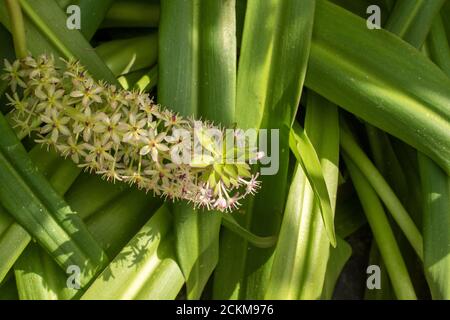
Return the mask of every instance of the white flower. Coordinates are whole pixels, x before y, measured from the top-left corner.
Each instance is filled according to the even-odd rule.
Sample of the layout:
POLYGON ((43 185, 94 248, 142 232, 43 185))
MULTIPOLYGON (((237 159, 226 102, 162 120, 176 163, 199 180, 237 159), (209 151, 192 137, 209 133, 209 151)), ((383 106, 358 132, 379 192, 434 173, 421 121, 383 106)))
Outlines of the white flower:
POLYGON ((28 100, 19 98, 17 92, 14 92, 13 97, 12 97, 7 93, 6 92, 6 96, 9 101, 8 106, 10 106, 17 110, 19 116, 23 116, 22 115, 30 112, 29 107, 29 102, 28 100))
POLYGON ((84 143, 77 143, 71 135, 67 140, 65 144, 58 145, 57 148, 61 153, 64 157, 70 156, 73 162, 77 164, 80 162, 80 156, 85 158, 86 154, 84 151, 85 147, 86 147, 84 143))
POLYGON ((119 134, 121 133, 119 129, 119 121, 121 117, 121 113, 116 113, 109 118, 103 111, 95 116, 96 123, 93 128, 94 132, 102 134, 101 140, 105 142, 111 138, 115 144, 119 146, 121 138, 119 134))
POLYGON ((88 78, 80 89, 71 92, 70 96, 74 98, 81 98, 82 104, 85 107, 87 107, 94 102, 98 103, 102 103, 102 99, 100 95, 104 90, 104 89, 101 85, 96 84, 92 78, 88 78))
POLYGON ((41 115, 41 120, 47 124, 40 130, 40 134, 45 134, 51 132, 51 139, 55 144, 57 141, 60 133, 64 135, 69 136, 71 133, 66 124, 70 121, 70 117, 60 117, 58 113, 55 109, 51 109, 47 114, 41 115))
POLYGON ((156 130, 152 129, 148 131, 148 136, 144 137, 141 138, 141 141, 145 144, 140 150, 140 155, 147 155, 149 152, 153 161, 158 162, 158 157, 159 151, 164 152, 165 152, 169 151, 169 147, 162 143, 165 137, 165 133, 164 132, 159 134, 157 134, 156 130))
POLYGON ((87 142, 91 139, 93 129, 95 122, 95 118, 92 114, 90 107, 89 106, 84 109, 83 117, 82 115, 82 121, 76 123, 74 127, 74 133, 77 134, 83 133, 83 139, 86 143, 87 142))
POLYGON ((64 93, 64 89, 57 89, 55 85, 49 85, 45 86, 45 92, 42 87, 35 90, 35 96, 39 98, 41 101, 37 106, 37 112, 47 109, 45 108, 52 108, 63 109, 62 100, 64 93))
POLYGON ((21 70, 21 65, 20 60, 18 60, 14 61, 11 65, 9 61, 5 59, 4 62, 5 66, 4 71, 6 72, 2 77, 2 79, 8 81, 13 92, 15 92, 17 88, 17 84, 18 85, 23 88, 27 88, 27 85, 22 78, 23 78, 25 74, 25 70, 21 70))
POLYGON ((146 119, 138 119, 136 112, 128 112, 128 122, 122 122, 119 129, 124 131, 123 141, 128 143, 135 144, 140 141, 147 136, 147 132, 144 128, 146 124, 146 119))
POLYGON ((112 146, 112 142, 106 142, 106 143, 98 139, 96 140, 95 140, 93 145, 86 144, 85 147, 90 153, 86 156, 85 160, 88 162, 96 162, 101 166, 99 167, 104 167, 105 161, 109 161, 114 162, 115 160, 113 156, 109 152, 112 146))
POLYGON ((173 145, 170 148, 170 155, 172 161, 178 164, 186 164, 190 163, 191 159, 192 141, 191 132, 185 129, 174 129, 171 136, 166 136, 165 140, 173 145))

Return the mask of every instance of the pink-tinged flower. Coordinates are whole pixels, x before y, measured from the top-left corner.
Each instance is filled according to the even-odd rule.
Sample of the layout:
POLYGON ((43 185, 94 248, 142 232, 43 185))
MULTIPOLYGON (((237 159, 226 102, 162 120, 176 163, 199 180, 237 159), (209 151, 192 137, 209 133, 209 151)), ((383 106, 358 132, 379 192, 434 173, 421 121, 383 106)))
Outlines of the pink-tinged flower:
POLYGON ((252 176, 249 181, 246 180, 241 177, 238 178, 239 182, 244 183, 242 184, 246 185, 246 194, 250 194, 254 195, 260 187, 261 182, 257 180, 259 173, 255 174, 257 175, 252 175, 252 176))
POLYGON ((237 193, 231 197, 227 199, 227 206, 229 211, 235 210, 239 208, 241 204, 240 205, 239 201, 241 198, 239 195, 239 193, 237 193))
POLYGON ((220 211, 224 211, 228 208, 228 204, 226 199, 223 197, 219 197, 214 203, 214 208, 220 211))

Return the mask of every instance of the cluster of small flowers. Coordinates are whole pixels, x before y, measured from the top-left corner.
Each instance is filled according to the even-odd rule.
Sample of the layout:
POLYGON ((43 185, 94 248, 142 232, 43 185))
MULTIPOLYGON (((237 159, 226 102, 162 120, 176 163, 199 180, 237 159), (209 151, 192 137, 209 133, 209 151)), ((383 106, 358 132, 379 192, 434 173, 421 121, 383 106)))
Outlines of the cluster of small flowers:
POLYGON ((11 91, 7 96, 13 109, 12 117, 16 126, 26 133, 36 132, 38 136, 37 142, 53 147, 65 157, 69 157, 81 167, 101 175, 108 180, 124 181, 172 200, 183 199, 193 203, 196 208, 205 208, 209 210, 232 211, 240 205, 239 201, 249 194, 254 194, 259 188, 258 174, 251 174, 249 163, 260 155, 256 150, 246 150, 251 155, 243 162, 229 164, 222 161, 223 157, 215 157, 213 161, 202 161, 195 163, 181 163, 174 161, 174 157, 186 151, 190 153, 196 148, 196 143, 218 155, 222 155, 223 150, 211 150, 212 146, 204 136, 194 140, 197 131, 203 134, 209 129, 223 130, 208 122, 185 118, 154 103, 148 94, 119 89, 113 85, 94 80, 78 61, 65 61, 57 66, 54 57, 43 55, 36 58, 29 56, 11 63, 5 60, 5 73, 2 78, 8 81, 11 91), (179 134, 185 131, 192 134, 179 134))

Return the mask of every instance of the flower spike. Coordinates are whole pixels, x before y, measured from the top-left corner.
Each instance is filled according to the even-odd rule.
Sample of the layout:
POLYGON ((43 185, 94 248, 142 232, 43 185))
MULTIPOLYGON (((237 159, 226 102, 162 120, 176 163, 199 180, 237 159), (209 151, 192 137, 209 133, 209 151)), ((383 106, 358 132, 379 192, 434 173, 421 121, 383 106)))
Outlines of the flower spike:
POLYGON ((30 56, 12 63, 5 61, 5 72, 1 79, 8 81, 11 92, 7 97, 13 110, 12 118, 16 125, 27 133, 36 132, 39 138, 35 142, 54 147, 63 157, 68 157, 85 170, 97 173, 107 180, 123 181, 173 201, 179 199, 186 200, 196 208, 226 212, 236 210, 240 205, 240 200, 250 194, 255 194, 259 188, 258 174, 251 174, 250 164, 263 155, 246 140, 242 140, 241 130, 232 134, 208 121, 185 118, 155 103, 148 94, 118 89, 114 86, 95 80, 78 61, 62 61, 60 68, 52 56, 43 55, 36 58, 30 56))

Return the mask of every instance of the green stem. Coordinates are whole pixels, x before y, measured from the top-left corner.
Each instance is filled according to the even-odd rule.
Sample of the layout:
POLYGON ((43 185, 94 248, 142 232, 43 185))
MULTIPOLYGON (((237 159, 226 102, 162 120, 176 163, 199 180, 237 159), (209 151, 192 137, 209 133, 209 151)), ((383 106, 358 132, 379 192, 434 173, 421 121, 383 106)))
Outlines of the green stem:
POLYGON ((423 242, 422 235, 405 209, 391 188, 367 156, 361 149, 351 135, 341 126, 340 143, 344 152, 356 165, 370 183, 384 203, 399 226, 402 230, 420 259, 423 260, 423 242))
POLYGON ((268 248, 273 247, 276 243, 278 238, 277 235, 264 237, 258 236, 252 233, 240 225, 231 215, 225 214, 222 220, 222 225, 233 232, 240 236, 244 239, 252 244, 256 247, 261 248, 268 248))
POLYGON ((15 53, 17 58, 23 58, 27 56, 28 52, 27 52, 25 32, 24 22, 22 13, 20 5, 18 0, 5 0, 6 5, 11 21, 11 30, 14 42, 15 53))
POLYGON ((384 212, 383 207, 374 189, 363 172, 359 170, 358 165, 352 161, 348 155, 344 153, 343 157, 357 192, 381 254, 386 265, 386 268, 392 283, 393 288, 398 299, 416 299, 416 295, 409 275, 405 264, 391 228, 388 220, 384 212))

